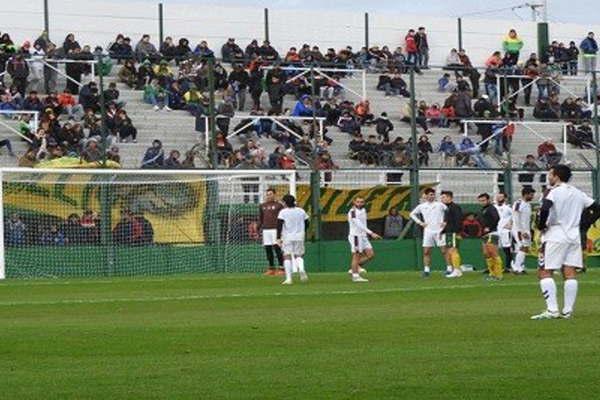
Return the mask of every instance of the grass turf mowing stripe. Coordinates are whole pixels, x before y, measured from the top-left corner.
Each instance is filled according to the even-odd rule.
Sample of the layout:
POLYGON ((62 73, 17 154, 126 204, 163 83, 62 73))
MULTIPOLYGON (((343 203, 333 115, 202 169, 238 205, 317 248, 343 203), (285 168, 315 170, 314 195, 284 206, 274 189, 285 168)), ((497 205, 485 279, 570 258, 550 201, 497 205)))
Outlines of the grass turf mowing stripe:
MULTIPOLYGON (((478 284, 451 285, 443 286, 403 287, 396 288, 374 289, 342 290, 303 292, 245 293, 237 293, 206 295, 162 296, 97 299, 73 299, 41 301, 0 301, 0 307, 41 305, 95 304, 137 302, 153 302, 172 301, 205 300, 236 298, 254 298, 277 297, 352 295, 411 292, 445 290, 472 289, 490 287, 491 285, 499 287, 537 286, 536 282, 516 282, 512 283, 478 284)), ((591 281, 587 280, 581 283, 587 285, 599 285, 600 281, 591 281)))

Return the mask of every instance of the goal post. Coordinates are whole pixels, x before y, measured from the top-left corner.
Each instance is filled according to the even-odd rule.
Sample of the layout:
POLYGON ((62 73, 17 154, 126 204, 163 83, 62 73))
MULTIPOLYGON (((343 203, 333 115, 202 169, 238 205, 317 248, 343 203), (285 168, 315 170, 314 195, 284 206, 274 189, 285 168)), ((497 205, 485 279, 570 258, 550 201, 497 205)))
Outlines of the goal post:
POLYGON ((201 272, 258 272, 264 269, 266 261, 257 222, 258 206, 268 188, 275 188, 279 197, 288 193, 296 195, 296 171, 286 170, 121 170, 1 168, 0 215, 3 221, 0 239, 0 279, 11 278, 97 277, 179 274, 201 272))

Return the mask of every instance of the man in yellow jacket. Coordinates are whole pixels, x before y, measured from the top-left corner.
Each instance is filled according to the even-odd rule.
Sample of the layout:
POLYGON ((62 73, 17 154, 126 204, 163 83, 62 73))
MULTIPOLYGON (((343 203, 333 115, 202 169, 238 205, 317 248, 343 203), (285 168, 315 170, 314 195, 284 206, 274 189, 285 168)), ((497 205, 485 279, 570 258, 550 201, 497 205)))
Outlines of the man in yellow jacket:
POLYGON ((503 41, 503 49, 506 54, 505 59, 506 60, 505 64, 512 65, 516 65, 518 61, 520 51, 524 44, 520 37, 517 34, 516 29, 511 29, 508 34, 503 41))

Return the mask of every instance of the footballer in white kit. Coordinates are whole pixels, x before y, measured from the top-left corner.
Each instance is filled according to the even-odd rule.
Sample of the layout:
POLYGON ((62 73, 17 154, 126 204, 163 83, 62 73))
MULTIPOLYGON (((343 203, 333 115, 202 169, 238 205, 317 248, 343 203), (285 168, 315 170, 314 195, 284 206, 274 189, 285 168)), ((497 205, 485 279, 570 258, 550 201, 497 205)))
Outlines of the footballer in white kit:
POLYGON ((353 282, 367 282, 368 280, 360 276, 360 273, 365 271, 362 267, 374 257, 374 252, 368 237, 379 239, 379 235, 372 231, 367 226, 367 212, 365 208, 365 200, 361 197, 356 197, 353 201, 353 206, 348 213, 349 234, 348 238, 350 245, 352 256, 350 274, 351 272, 353 282))
POLYGON ((524 187, 521 192, 522 197, 513 204, 512 211, 512 233, 515 244, 515 255, 512 267, 513 272, 517 274, 521 274, 525 273, 525 263, 526 255, 529 251, 532 242, 531 233, 531 221, 532 213, 531 202, 535 194, 535 190, 531 187, 524 187))
POLYGON ((512 218, 512 209, 510 205, 506 203, 507 199, 506 194, 502 192, 496 194, 496 201, 494 205, 498 212, 499 218, 497 229, 498 239, 498 246, 503 249, 505 257, 505 267, 507 268, 511 265, 512 255, 512 236, 511 232, 512 218))
POLYGON ((296 207, 295 197, 289 194, 284 196, 282 200, 286 207, 281 210, 278 215, 277 236, 278 242, 282 249, 284 260, 285 279, 282 283, 286 285, 292 284, 292 275, 295 269, 299 272, 302 281, 306 281, 308 277, 305 271, 303 258, 305 251, 304 241, 305 239, 305 232, 309 224, 309 216, 302 208, 296 207))
POLYGON ((424 267, 423 276, 427 278, 430 274, 431 260, 431 247, 439 247, 445 258, 446 248, 446 241, 443 232, 445 225, 445 214, 448 207, 441 202, 435 201, 435 190, 431 188, 427 188, 424 192, 424 202, 418 205, 410 214, 410 218, 417 224, 423 227, 423 257, 424 267))
POLYGON ((548 194, 543 200, 539 214, 538 227, 544 236, 544 263, 539 270, 540 287, 547 306, 546 310, 540 314, 532 316, 531 319, 538 320, 542 319, 571 318, 578 290, 578 283, 576 279, 577 270, 583 268, 583 259, 581 246, 580 229, 581 216, 585 210, 589 209, 596 212, 600 209, 600 205, 587 195, 576 188, 568 184, 572 174, 570 168, 565 165, 556 165, 549 169, 548 180, 552 188, 548 194), (557 290, 553 275, 555 270, 562 270, 564 281, 564 303, 562 312, 559 312, 557 297, 557 290))

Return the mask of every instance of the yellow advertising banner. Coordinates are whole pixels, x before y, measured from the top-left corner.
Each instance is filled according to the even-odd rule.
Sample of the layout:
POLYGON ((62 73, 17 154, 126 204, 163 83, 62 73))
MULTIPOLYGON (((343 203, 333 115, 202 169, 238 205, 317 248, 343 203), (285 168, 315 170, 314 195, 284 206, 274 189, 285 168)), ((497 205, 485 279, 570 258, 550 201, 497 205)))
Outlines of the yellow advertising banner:
POLYGON ((72 214, 80 215, 89 210, 100 217, 104 209, 110 210, 112 229, 121 220, 121 211, 127 209, 146 218, 152 225, 155 243, 198 243, 204 241, 203 217, 207 200, 205 182, 163 182, 159 184, 146 184, 142 182, 102 183, 100 175, 62 174, 37 174, 33 173, 17 182, 9 182, 4 185, 4 206, 8 215, 12 212, 23 212, 39 214, 43 218, 66 220, 72 214), (109 204, 101 207, 102 185, 107 189, 107 200, 109 204))

